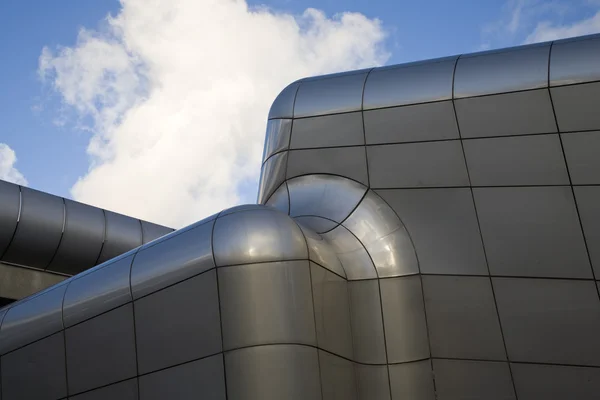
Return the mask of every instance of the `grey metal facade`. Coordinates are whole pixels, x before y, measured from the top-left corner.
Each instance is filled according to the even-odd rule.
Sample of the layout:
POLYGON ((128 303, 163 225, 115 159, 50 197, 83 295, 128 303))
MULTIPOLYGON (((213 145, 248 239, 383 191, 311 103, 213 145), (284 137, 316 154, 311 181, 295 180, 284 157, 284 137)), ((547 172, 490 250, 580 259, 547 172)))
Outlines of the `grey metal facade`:
POLYGON ((600 35, 301 80, 283 89, 270 110, 258 204, 235 207, 136 248, 0 311, 1 399, 150 400, 158 399, 303 400, 597 399, 600 392, 600 299, 597 278, 600 268, 600 35))

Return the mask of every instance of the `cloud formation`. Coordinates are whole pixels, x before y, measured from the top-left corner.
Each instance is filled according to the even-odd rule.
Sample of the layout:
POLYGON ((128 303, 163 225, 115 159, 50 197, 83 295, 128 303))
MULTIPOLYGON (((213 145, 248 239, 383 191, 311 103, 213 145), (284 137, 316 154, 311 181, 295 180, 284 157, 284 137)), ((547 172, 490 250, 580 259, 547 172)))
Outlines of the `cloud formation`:
POLYGON ((548 41, 571 37, 580 36, 597 33, 600 33, 600 10, 594 16, 569 24, 556 24, 546 21, 538 23, 535 29, 526 39, 526 43, 531 43, 548 41))
POLYGON ((332 17, 312 8, 297 16, 262 8, 250 8, 244 0, 152 0, 121 0, 121 8, 117 16, 109 16, 101 30, 82 29, 74 46, 43 50, 39 62, 39 73, 44 80, 51 84, 77 119, 77 126, 91 132, 89 147, 90 169, 72 188, 72 195, 77 200, 174 227, 180 227, 239 202, 254 202, 268 109, 274 98, 285 85, 301 77, 380 65, 389 58, 384 46, 386 36, 380 21, 355 13, 343 13, 332 17))
POLYGON ((27 185, 27 181, 20 171, 14 167, 17 160, 16 154, 13 149, 6 144, 0 142, 0 180, 8 181, 14 183, 21 185, 27 185))

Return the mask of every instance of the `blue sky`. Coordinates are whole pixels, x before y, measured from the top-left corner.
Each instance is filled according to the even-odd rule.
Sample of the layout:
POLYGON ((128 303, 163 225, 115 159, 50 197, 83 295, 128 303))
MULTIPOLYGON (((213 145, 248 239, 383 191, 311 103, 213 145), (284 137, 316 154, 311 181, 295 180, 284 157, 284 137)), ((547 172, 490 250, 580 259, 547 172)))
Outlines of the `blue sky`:
MULTIPOLYGON (((86 152, 91 136, 90 132, 78 128, 78 124, 65 116, 72 115, 74 104, 65 104, 65 93, 53 89, 51 81, 42 82, 38 73, 38 63, 44 46, 58 53, 58 47, 76 47, 79 29, 102 29, 107 14, 118 15, 122 5, 116 0, 63 0, 56 2, 42 0, 0 1, 0 51, 4 58, 0 65, 0 143, 5 143, 15 151, 18 161, 14 166, 26 177, 28 186, 62 196, 71 197, 71 189, 79 177, 84 176, 90 167, 90 157, 86 152)), ((387 36, 383 45, 390 56, 385 63, 392 64, 520 44, 533 39, 558 33, 600 31, 600 23, 593 19, 600 11, 600 0, 541 1, 537 0, 472 0, 458 1, 436 0, 425 1, 333 0, 274 0, 258 1, 250 0, 250 7, 267 7, 277 13, 301 14, 305 9, 313 7, 324 11, 328 17, 347 11, 358 12, 370 19, 379 19, 387 36)), ((253 192, 255 187, 252 179, 242 184, 244 192, 253 192)), ((244 193, 241 200, 246 200, 254 194, 244 193)), ((80 121, 85 121, 91 115, 80 115, 80 121)))

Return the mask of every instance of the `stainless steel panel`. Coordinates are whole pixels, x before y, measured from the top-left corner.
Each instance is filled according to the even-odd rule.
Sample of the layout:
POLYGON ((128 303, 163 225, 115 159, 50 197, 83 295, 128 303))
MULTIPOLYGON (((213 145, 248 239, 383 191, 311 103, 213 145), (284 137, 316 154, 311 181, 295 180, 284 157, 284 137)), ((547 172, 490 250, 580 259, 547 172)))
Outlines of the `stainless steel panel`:
POLYGON ((450 274, 464 274, 487 275, 488 271, 471 193, 470 189, 462 188, 448 189, 390 190, 377 191, 400 217, 409 232, 418 256, 421 273, 450 274))
POLYGON ((547 87, 550 44, 546 43, 514 49, 507 49, 499 51, 462 56, 458 61, 456 68, 454 80, 454 98, 458 98, 515 91, 547 87))
POLYGON ((456 113, 461 135, 464 138, 531 134, 552 133, 557 132, 556 123, 548 90, 531 91, 465 99, 455 100, 456 113))
POLYGON ((39 400, 54 400, 67 396, 67 389, 65 367, 64 334, 60 332, 1 357, 2 385, 2 400, 11 400, 32 399, 39 400))
POLYGON ((0 261, 0 297, 7 299, 19 300, 39 292, 61 282, 68 277, 40 270, 36 270, 2 263, 0 261))
POLYGON ((75 396, 70 397, 71 400, 104 400, 108 399, 113 400, 138 400, 138 382, 137 377, 133 379, 121 382, 75 396))
POLYGON ((83 271, 94 266, 99 256, 104 238, 105 226, 105 222, 103 210, 70 200, 65 199, 65 209, 66 215, 64 232, 57 252, 47 269, 73 275, 83 271))
POLYGON ((43 269, 47 267, 55 253, 62 235, 64 220, 64 204, 62 198, 54 196, 24 187, 21 187, 22 200, 20 218, 13 240, 3 257, 4 261, 36 268, 43 269))
POLYGON ((268 120, 262 159, 264 163, 271 155, 288 149, 290 145, 290 140, 292 125, 292 119, 274 119, 269 121, 268 120))
POLYGON ((433 357, 490 360, 507 360, 501 331, 490 281, 488 277, 422 276, 432 355, 433 357))
POLYGON ((433 366, 435 377, 437 400, 460 400, 464 399, 483 400, 503 400, 516 399, 510 373, 508 363, 499 362, 446 360, 433 359, 433 366))
POLYGON ((350 361, 336 356, 323 351, 319 350, 319 358, 323 400, 357 400, 356 384, 353 363, 350 361))
POLYGON ((387 344, 388 363, 394 363, 407 362, 426 358, 430 356, 425 309, 423 302, 423 293, 420 276, 413 276, 380 280, 385 332, 387 344))
POLYGON ((134 300, 136 299, 208 270, 214 267, 212 251, 211 238, 214 221, 214 220, 172 237, 153 246, 140 250, 133 263, 131 274, 131 288, 134 300))
POLYGON ((355 371, 357 383, 358 396, 358 400, 390 400, 390 387, 388 373, 388 366, 379 366, 355 364, 355 371))
POLYGON ((312 149, 310 150, 295 150, 290 152, 287 173, 287 179, 302 175, 315 174, 328 174, 337 175, 349 178, 368 186, 367 165, 365 151, 364 147, 348 147, 346 148, 312 149))
POLYGON ((225 354, 225 361, 227 381, 227 400, 293 400, 322 399, 321 394, 317 350, 306 346, 284 345, 269 345, 236 350, 225 354))
POLYGON ((66 329, 66 352, 69 394, 75 394, 136 376, 136 359, 133 314, 133 309, 131 303, 82 323, 66 329))
POLYGON ((375 68, 368 76, 364 91, 364 110, 369 109, 394 106, 452 99, 452 91, 455 62, 457 57, 449 57, 441 59, 383 68, 375 68))
POLYGON ((352 328, 354 353, 354 360, 360 363, 371 364, 386 364, 385 344, 379 288, 379 280, 363 280, 348 282, 349 295, 350 299, 351 324, 352 328))
POLYGON ((264 344, 283 343, 316 344, 315 326, 309 267, 309 261, 289 261, 285 262, 254 264, 223 268, 218 269, 218 276, 224 349, 228 350, 248 346, 264 344))
POLYGON ((333 247, 328 244, 324 237, 301 226, 306 239, 309 251, 309 259, 323 267, 333 272, 341 277, 346 278, 346 274, 342 265, 333 247))
POLYGON ((356 145, 363 145, 365 141, 363 129, 363 120, 361 111, 350 113, 299 119, 295 119, 293 124, 292 131, 290 148, 294 149, 301 148, 313 148, 343 146, 356 145))
POLYGON ((575 185, 600 184, 600 157, 597 156, 600 154, 600 131, 586 132, 566 134, 562 134, 562 140, 572 182, 575 185))
POLYGON ((567 187, 523 187, 521 188, 475 188, 474 194, 490 270, 493 275, 549 277, 591 278, 592 274, 588 259, 571 189, 567 187))
POLYGON ((598 339, 600 332, 600 305, 594 281, 585 281, 546 279, 494 278, 493 283, 501 322, 509 358, 513 361, 600 366, 600 343, 598 339))
POLYGON ((361 200, 367 190, 366 187, 352 180, 337 176, 325 175, 309 175, 292 179, 288 181, 288 185, 290 196, 290 216, 294 217, 301 216, 318 216, 330 219, 340 223, 353 211, 361 200))
POLYGON ((242 212, 261 210, 268 211, 275 211, 271 208, 268 208, 261 204, 244 204, 235 206, 225 210, 221 211, 218 215, 219 218, 232 214, 242 212))
POLYGON ((441 142, 418 143, 372 146, 367 147, 367 153, 371 188, 382 188, 454 186, 468 186, 469 182, 462 149, 460 141, 443 141, 441 142))
POLYGON ((136 340, 139 374, 143 374, 217 353, 222 352, 218 294, 215 269, 135 301, 134 306, 135 314, 136 340))
POLYGON ((597 105, 600 101, 600 82, 595 83, 585 84, 571 86, 557 87, 551 89, 551 93, 558 126, 561 132, 567 132, 589 130, 600 130, 600 113, 597 112, 597 105))
POLYGON ((419 269, 414 247, 406 229, 395 213, 380 196, 370 190, 361 203, 343 224, 347 229, 351 231, 364 246, 373 262, 379 277, 391 277, 418 273, 419 269))
POLYGON ((584 40, 572 40, 555 43, 552 48, 550 63, 550 86, 555 86, 572 84, 600 80, 600 37, 596 37, 584 40))
POLYGON ((282 152, 274 155, 263 164, 260 177, 258 195, 258 203, 264 203, 271 195, 285 180, 286 166, 288 162, 288 152, 282 152))
POLYGON ((294 110, 294 105, 296 94, 301 81, 297 81, 290 84, 283 89, 278 95, 273 102, 270 109, 268 119, 278 118, 292 118, 294 110))
POLYGON ((105 238, 101 253, 98 262, 101 263, 132 249, 142 245, 142 233, 140 220, 129 217, 109 211, 105 210, 106 226, 105 238))
POLYGON ((311 272, 317 340, 318 347, 349 359, 353 358, 352 336, 351 332, 350 313, 350 307, 348 293, 347 281, 335 275, 323 268, 315 264, 311 263, 311 272))
POLYGON ((237 213, 221 217, 215 223, 213 238, 214 257, 217 266, 222 266, 272 261, 280 261, 294 259, 308 259, 306 242, 301 230, 295 222, 285 214, 266 208, 261 210, 255 210, 237 213))
POLYGON ((591 187, 574 187, 580 217, 586 239, 588 249, 594 269, 596 278, 600 280, 600 186, 595 186, 591 187))
POLYGON ((594 368, 560 366, 525 364, 512 364, 511 368, 519 400, 535 400, 539 399, 552 400, 577 399, 578 400, 596 400, 600 391, 600 369, 594 368))
POLYGON ((416 362, 392 365, 389 366, 389 370, 392 398, 394 400, 412 399, 417 400, 436 400, 433 381, 433 374, 430 360, 416 362))
POLYGON ((377 278, 377 272, 369 255, 364 247, 358 239, 343 226, 339 226, 332 230, 322 235, 332 247, 341 263, 343 267, 347 280, 368 279, 377 278))
POLYGON ((142 228, 142 232, 143 244, 149 243, 174 231, 174 229, 163 226, 145 221, 141 221, 142 228))
POLYGON ((294 117, 296 118, 362 110, 362 96, 364 84, 368 71, 355 71, 351 73, 336 74, 335 76, 323 77, 302 82, 296 96, 296 100, 294 110, 294 117))
POLYGON ((4 354, 17 348, 50 335, 59 331, 63 328, 62 313, 62 303, 67 281, 65 282, 15 304, 11 307, 5 316, 0 331, 0 354, 4 354))
POLYGON ((147 375, 139 377, 140 393, 140 400, 163 400, 167 399, 188 400, 226 400, 224 374, 223 355, 219 354, 211 357, 178 366, 147 375))
POLYGON ((472 186, 512 186, 535 185, 569 185, 569 179, 558 134, 544 135, 467 140, 463 142, 465 154, 472 186))
POLYGON ((131 301, 130 278, 131 264, 134 258, 134 254, 116 261, 112 262, 81 277, 76 277, 67 288, 63 303, 63 318, 65 327, 71 326, 131 301))
POLYGON ((0 180, 0 256, 1 258, 11 241, 15 232, 19 216, 20 204, 20 190, 19 186, 11 183, 0 180))
POLYGON ((288 189, 287 182, 284 182, 273 194, 266 202, 265 205, 273 207, 286 214, 289 214, 289 194, 288 189))
POLYGON ((382 144, 434 140, 457 139, 459 134, 453 105, 451 101, 440 102, 382 109, 372 110, 364 112, 364 124, 366 144, 382 144))
POLYGON ((293 218, 302 226, 306 227, 311 230, 318 233, 322 233, 327 232, 335 228, 339 224, 334 221, 320 217, 312 216, 303 216, 293 218))

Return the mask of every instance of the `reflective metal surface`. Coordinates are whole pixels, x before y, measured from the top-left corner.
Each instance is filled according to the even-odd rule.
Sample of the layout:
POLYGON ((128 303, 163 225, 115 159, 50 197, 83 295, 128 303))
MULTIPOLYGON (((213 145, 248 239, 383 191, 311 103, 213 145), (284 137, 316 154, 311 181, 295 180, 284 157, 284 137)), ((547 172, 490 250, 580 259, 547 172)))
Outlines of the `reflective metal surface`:
POLYGON ((129 217, 116 214, 119 223, 111 225, 108 243, 104 243, 106 230, 104 210, 52 195, 0 180, 0 261, 31 268, 42 269, 69 275, 77 274, 100 263, 125 252, 141 244, 139 225, 144 227, 147 241, 173 230, 168 228, 129 217), (130 232, 124 227, 138 227, 130 232), (99 259, 100 252, 104 247, 103 256, 99 259))
POLYGON ((454 70, 457 57, 451 57, 443 59, 409 64, 402 66, 375 68, 369 75, 365 85, 363 106, 365 110, 386 107, 429 102, 435 101, 448 100, 452 98, 452 90, 454 70))
POLYGON ((552 48, 550 63, 550 86, 556 86, 573 84, 600 80, 600 35, 595 35, 588 38, 577 40, 566 40, 555 43, 552 48))
POLYGON ((335 252, 343 267, 347 280, 368 279, 377 278, 377 272, 370 257, 362 243, 346 228, 340 225, 331 231, 323 234, 322 235, 327 241, 335 252))
POLYGON ((309 265, 309 261, 284 261, 286 262, 251 264, 218 269, 218 275, 222 318, 224 351, 249 346, 279 343, 291 343, 315 345, 316 341, 309 265))
POLYGON ((600 99, 600 82, 593 82, 595 83, 556 87, 551 88, 552 99, 560 132, 568 132, 588 130, 600 130, 600 114, 596 113, 596 105, 600 99))
POLYGON ((306 242, 300 228, 289 217, 279 212, 265 209, 237 213, 218 218, 215 224, 213 241, 214 257, 217 266, 222 266, 274 261, 301 259, 308 259, 306 242))
POLYGON ((292 119, 272 119, 267 122, 267 127, 262 160, 265 161, 274 154, 286 150, 290 147, 290 138, 292 126, 292 119))
POLYGON ((66 353, 69 394, 75 394, 128 379, 136 376, 136 356, 132 305, 131 303, 69 328, 65 330, 66 353))
POLYGON ((170 285, 208 270, 214 267, 211 241, 214 219, 197 227, 163 241, 153 246, 140 250, 136 256, 131 271, 131 291, 134 299, 147 295, 170 285))
POLYGON ((274 191, 284 182, 288 157, 288 152, 276 153, 264 163, 262 167, 260 178, 258 194, 258 202, 262 203, 269 198, 274 191))
POLYGON ((333 220, 339 223, 346 219, 349 215, 356 207, 366 192, 366 187, 354 181, 337 176, 325 175, 309 175, 288 180, 288 186, 290 197, 290 216, 294 217, 303 216, 318 216, 333 220))
POLYGON ((368 71, 341 74, 310 80, 306 80, 302 82, 297 92, 294 110, 294 117, 297 118, 338 113, 356 111, 362 110, 362 96, 364 84, 368 71))
POLYGON ((365 141, 362 125, 362 112, 348 113, 308 118, 295 119, 293 125, 290 148, 294 149, 301 148, 314 148, 344 146, 359 145, 363 145, 365 141))
POLYGON ((105 226, 105 222, 103 210, 89 206, 70 200, 65 199, 65 209, 66 215, 64 231, 57 251, 48 269, 73 275, 94 266, 100 254, 104 238, 105 226))
POLYGON ((469 182, 460 141, 442 141, 435 142, 369 146, 367 150, 370 183, 372 188, 432 187, 468 186, 469 182))
POLYGON ((289 196, 288 185, 285 181, 271 196, 265 203, 265 205, 273 207, 286 214, 289 214, 289 196))
POLYGON ((202 399, 219 400, 226 400, 226 390, 225 386, 223 356, 218 355, 188 363, 139 377, 140 395, 139 400, 162 400, 167 399, 190 400, 202 399))
POLYGON ((548 69, 550 44, 538 44, 515 49, 511 49, 463 56, 458 60, 454 79, 454 98, 459 98, 516 91, 548 87, 548 69))
POLYGON ((73 279, 68 286, 63 301, 63 314, 64 326, 68 327, 112 309, 131 301, 131 294, 129 281, 132 261, 135 255, 130 255, 100 268, 79 278, 73 279))
POLYGON ((317 350, 311 347, 292 345, 270 345, 246 348, 225 353, 225 365, 227 380, 227 395, 229 400, 278 400, 285 399, 292 400, 321 399, 321 390, 317 350))
POLYGON ((595 371, 600 365, 600 309, 598 274, 600 266, 600 192, 597 187, 600 88, 596 36, 554 42, 551 58, 549 43, 461 56, 452 78, 456 57, 305 79, 283 89, 270 110, 258 204, 239 205, 174 232, 166 228, 23 188, 23 207, 19 186, 0 182, 0 248, 12 261, 0 264, 0 298, 12 289, 37 287, 20 282, 49 272, 25 268, 35 267, 80 274, 58 285, 0 310, 0 350, 3 400, 26 398, 131 399, 139 379, 139 399, 153 400, 161 398, 377 400, 596 398, 600 381, 595 371), (4 273, 11 268, 30 273, 4 273), (92 265, 113 256, 106 264, 92 265))
POLYGON ((65 216, 63 199, 25 187, 21 187, 21 209, 19 222, 13 240, 3 257, 2 261, 43 269, 47 267, 55 253, 62 235, 65 216))
POLYGON ((453 104, 451 101, 438 102, 372 110, 364 112, 364 124, 366 144, 379 144, 438 140, 457 139, 459 135, 453 104))
POLYGON ((12 239, 16 228, 19 216, 20 204, 20 187, 0 180, 0 258, 4 254, 12 239))
POLYGON ((302 175, 315 174, 328 174, 341 176, 349 178, 368 186, 367 162, 364 148, 360 147, 346 147, 344 148, 331 148, 304 150, 294 150, 290 152, 287 173, 287 179, 302 175))
POLYGON ((106 228, 104 242, 98 262, 99 264, 128 250, 142 245, 142 237, 141 222, 137 220, 109 211, 105 211, 106 228))
POLYGON ((222 351, 218 291, 215 269, 207 272, 164 289, 138 300, 134 302, 135 318, 136 346, 138 365, 138 373, 143 374, 158 370, 218 353, 222 351), (194 310, 192 318, 189 313, 190 308, 194 310))
POLYGON ((269 119, 278 118, 292 118, 294 113, 294 104, 296 96, 297 91, 301 81, 297 81, 285 87, 276 98, 273 102, 270 109, 268 117, 269 119))
POLYGON ((34 296, 15 304, 10 308, 5 316, 0 329, 0 354, 4 354, 8 352, 55 333, 63 329, 62 312, 62 304, 63 298, 68 282, 63 282, 53 287, 34 296))
POLYGON ((379 277, 391 277, 419 273, 418 263, 412 242, 405 227, 390 207, 375 192, 368 192, 362 202, 343 224, 364 246, 373 262, 379 277))

